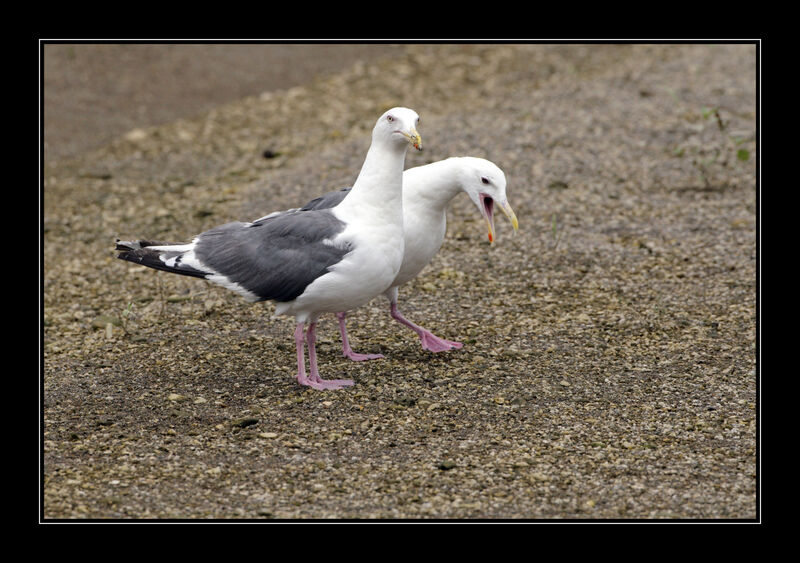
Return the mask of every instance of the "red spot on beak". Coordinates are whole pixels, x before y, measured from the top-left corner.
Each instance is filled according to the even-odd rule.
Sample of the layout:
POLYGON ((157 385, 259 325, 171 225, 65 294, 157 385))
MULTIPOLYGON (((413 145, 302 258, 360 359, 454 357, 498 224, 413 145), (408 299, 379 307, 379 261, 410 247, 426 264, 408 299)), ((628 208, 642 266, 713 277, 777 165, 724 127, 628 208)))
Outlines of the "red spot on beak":
POLYGON ((486 220, 488 231, 488 236, 490 243, 493 243, 494 237, 493 212, 494 212, 494 200, 486 194, 480 193, 479 195, 485 220, 486 220))

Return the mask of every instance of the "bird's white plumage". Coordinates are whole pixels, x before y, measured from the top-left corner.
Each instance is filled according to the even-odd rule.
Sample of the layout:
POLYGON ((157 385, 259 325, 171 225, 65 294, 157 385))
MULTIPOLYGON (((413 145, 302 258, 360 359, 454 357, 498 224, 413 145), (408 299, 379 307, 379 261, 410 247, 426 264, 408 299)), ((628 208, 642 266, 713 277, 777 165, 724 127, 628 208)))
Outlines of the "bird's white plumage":
POLYGON ((506 202, 506 179, 502 170, 492 162, 485 159, 472 157, 453 157, 406 170, 403 177, 403 199, 405 252, 401 268, 391 285, 392 288, 399 287, 414 278, 429 264, 441 247, 446 234, 447 210, 454 197, 463 192, 467 194, 477 207, 481 208, 479 193, 485 192, 499 202, 506 202), (483 183, 484 177, 489 183, 483 183))
MULTIPOLYGON (((470 157, 455 157, 407 170, 403 176, 404 254, 400 269, 384 295, 390 302, 390 311, 393 318, 416 332, 424 349, 435 352, 462 347, 461 343, 440 338, 405 318, 397 308, 400 287, 418 275, 431 261, 439 250, 445 237, 447 210, 450 203, 457 194, 463 192, 468 195, 486 221, 491 242, 494 236, 493 212, 495 202, 509 218, 513 227, 517 229, 517 219, 507 200, 506 193, 506 179, 502 170, 493 163, 485 159, 470 157)), ((382 357, 378 354, 361 354, 351 351, 346 332, 345 311, 340 311, 338 315, 344 355, 357 361, 382 357)), ((316 205, 323 207, 325 200, 332 201, 342 195, 333 192, 318 199, 316 205)))
POLYGON ((342 311, 359 307, 389 288, 401 267, 404 249, 402 180, 405 157, 409 144, 405 136, 393 134, 392 128, 404 123, 414 128, 418 120, 417 113, 405 108, 393 108, 379 120, 373 133, 373 142, 351 191, 341 203, 332 209, 333 215, 347 226, 329 243, 335 246, 348 246, 352 249, 342 260, 329 268, 329 272, 313 281, 295 301, 277 304, 275 314, 292 314, 300 321, 315 321, 321 313, 342 311), (387 115, 394 117, 392 122, 386 120, 387 115))

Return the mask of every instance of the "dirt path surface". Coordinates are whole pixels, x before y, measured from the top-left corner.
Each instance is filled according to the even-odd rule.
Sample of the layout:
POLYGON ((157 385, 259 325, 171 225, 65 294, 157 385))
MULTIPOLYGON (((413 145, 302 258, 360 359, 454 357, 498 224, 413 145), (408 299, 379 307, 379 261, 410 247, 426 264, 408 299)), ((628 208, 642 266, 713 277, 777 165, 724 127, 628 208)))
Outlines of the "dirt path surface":
POLYGON ((48 43, 44 45, 44 149, 48 159, 68 157, 103 146, 115 138, 141 126, 163 124, 178 118, 191 117, 216 106, 267 91, 284 90, 310 81, 313 77, 342 70, 357 61, 368 60, 403 50, 402 46, 385 44, 97 44, 48 43))
POLYGON ((44 200, 43 516, 48 519, 216 518, 277 519, 752 519, 756 517, 755 224, 755 45, 407 45, 386 57, 356 63, 307 84, 240 99, 153 127, 136 127, 93 151, 46 161, 44 200), (489 158, 505 170, 520 233, 498 217, 498 241, 489 246, 480 216, 465 196, 454 199, 443 249, 423 273, 400 291, 403 313, 440 336, 465 342, 461 351, 433 354, 421 350, 414 335, 391 320, 382 297, 350 315, 351 342, 358 351, 383 353, 384 360, 353 363, 341 357, 335 318, 320 319, 318 350, 323 377, 351 376, 357 385, 335 393, 309 390, 296 385, 292 318, 271 318, 272 305, 251 304, 219 287, 121 262, 112 252, 115 237, 182 241, 215 225, 296 206, 328 190, 351 184, 360 168, 376 116, 395 104, 416 109, 426 150, 408 156, 408 167, 462 154, 489 158))

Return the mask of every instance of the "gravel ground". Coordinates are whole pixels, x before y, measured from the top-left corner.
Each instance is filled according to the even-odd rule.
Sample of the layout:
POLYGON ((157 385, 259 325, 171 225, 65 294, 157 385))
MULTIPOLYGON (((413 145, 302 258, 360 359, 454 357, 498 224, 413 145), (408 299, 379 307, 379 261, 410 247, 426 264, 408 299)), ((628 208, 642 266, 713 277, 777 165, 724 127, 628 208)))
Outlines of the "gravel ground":
POLYGON ((133 129, 96 150, 45 162, 43 314, 43 518, 48 519, 756 519, 756 314, 755 45, 408 45, 391 56, 355 64, 304 85, 242 99, 154 127, 133 129), (438 335, 465 342, 464 350, 435 355, 423 351, 412 333, 392 322, 382 297, 349 315, 354 349, 385 354, 384 360, 353 363, 341 357, 335 318, 321 318, 318 347, 323 377, 354 377, 354 388, 322 393, 296 385, 292 318, 271 318, 272 304, 249 304, 218 286, 147 269, 114 259, 114 237, 182 240, 218 224, 295 206, 325 191, 352 183, 363 159, 375 118, 394 104, 416 109, 426 150, 408 154, 407 167, 461 154, 490 158, 505 170, 520 233, 498 217, 498 242, 488 245, 480 216, 464 196, 454 200, 444 247, 422 275, 400 291, 403 312, 438 335))

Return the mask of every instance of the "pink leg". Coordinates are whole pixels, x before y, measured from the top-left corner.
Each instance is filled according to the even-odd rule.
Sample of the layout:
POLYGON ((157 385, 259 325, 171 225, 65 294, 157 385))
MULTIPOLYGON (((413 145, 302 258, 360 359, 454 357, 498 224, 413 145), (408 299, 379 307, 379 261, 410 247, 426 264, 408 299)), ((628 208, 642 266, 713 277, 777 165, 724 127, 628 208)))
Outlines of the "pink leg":
POLYGON ((355 353, 350 347, 347 335, 345 318, 347 317, 345 312, 336 313, 339 324, 339 328, 342 340, 343 355, 353 361, 359 361, 377 359, 383 358, 384 356, 380 354, 367 354, 355 353))
POLYGON ((391 303, 391 316, 400 323, 410 328, 416 332, 420 339, 423 349, 428 350, 433 352, 437 352, 460 348, 464 345, 459 342, 451 341, 437 337, 434 334, 404 318, 397 309, 397 303, 391 303))
POLYGON ((300 385, 309 386, 318 390, 322 390, 332 388, 338 388, 342 385, 336 386, 328 385, 335 382, 324 381, 319 377, 316 362, 316 357, 314 343, 314 323, 309 325, 309 358, 311 377, 306 376, 304 357, 304 323, 298 323, 295 333, 295 338, 297 350, 298 371, 297 380, 300 385))
POLYGON ((323 389, 325 388, 306 376, 304 356, 304 323, 297 323, 297 326, 295 332, 295 338, 297 353, 298 371, 297 376, 297 380, 300 385, 307 386, 317 389, 323 389))
POLYGON ((346 386, 354 385, 354 381, 346 379, 326 380, 322 379, 319 374, 317 365, 315 345, 315 335, 316 323, 312 322, 309 325, 307 332, 307 341, 309 353, 309 364, 310 372, 309 379, 313 382, 322 386, 321 389, 339 389, 346 386))

